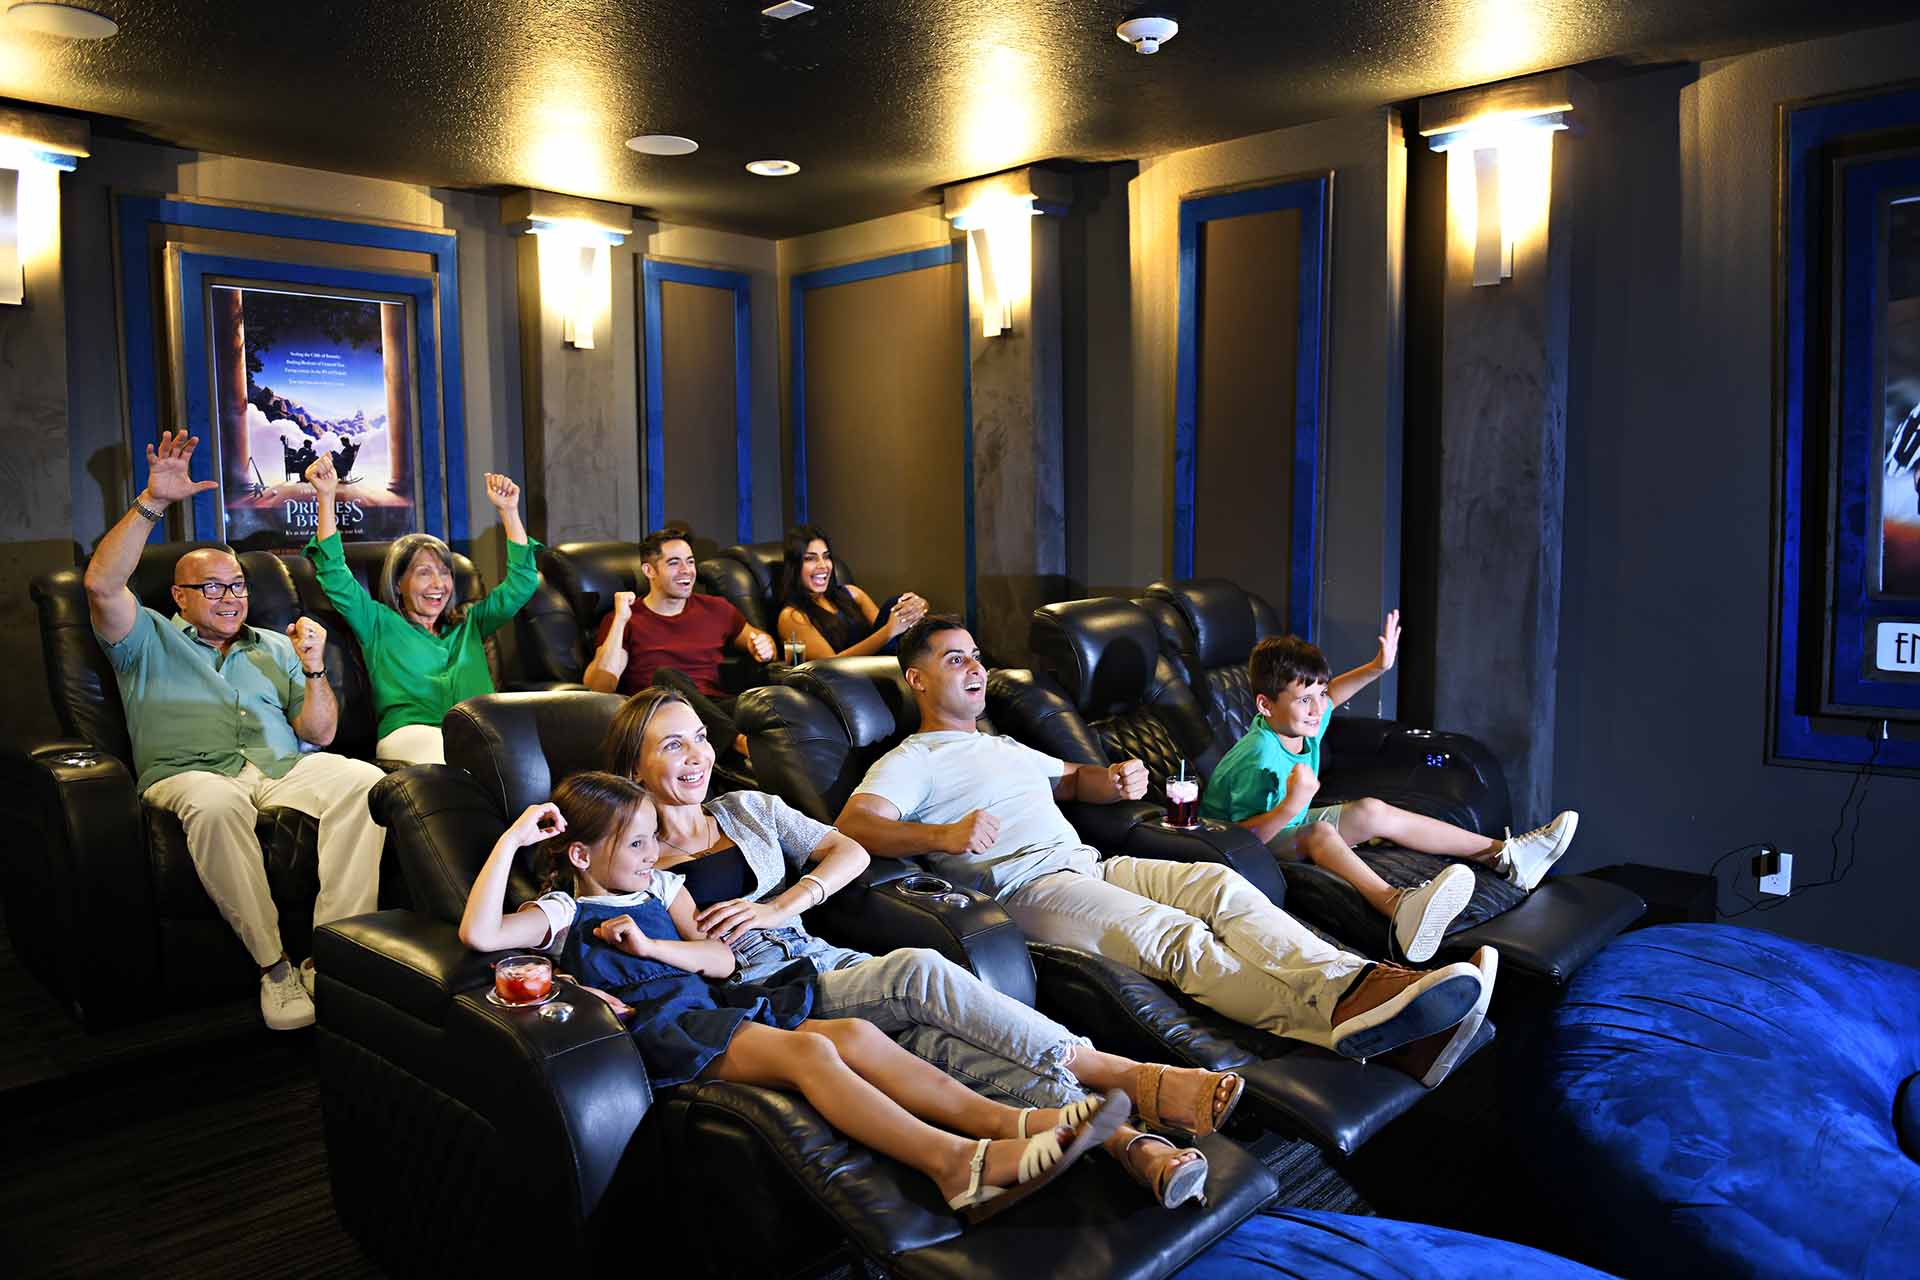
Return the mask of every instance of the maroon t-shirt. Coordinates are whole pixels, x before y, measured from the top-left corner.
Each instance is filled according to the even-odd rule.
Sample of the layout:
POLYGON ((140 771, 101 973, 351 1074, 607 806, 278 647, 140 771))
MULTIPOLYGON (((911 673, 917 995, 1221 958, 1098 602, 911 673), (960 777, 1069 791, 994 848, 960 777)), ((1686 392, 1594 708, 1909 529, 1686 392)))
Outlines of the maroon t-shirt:
MULTIPOLYGON (((721 698, 731 696, 718 682, 718 670, 726 647, 747 621, 734 605, 718 596, 695 594, 688 597, 681 613, 671 616, 656 614, 641 599, 635 602, 623 642, 629 659, 618 690, 629 695, 650 686, 654 672, 663 666, 681 670, 702 693, 721 698)), ((608 614, 598 625, 595 642, 596 649, 605 641, 614 615, 608 614)))

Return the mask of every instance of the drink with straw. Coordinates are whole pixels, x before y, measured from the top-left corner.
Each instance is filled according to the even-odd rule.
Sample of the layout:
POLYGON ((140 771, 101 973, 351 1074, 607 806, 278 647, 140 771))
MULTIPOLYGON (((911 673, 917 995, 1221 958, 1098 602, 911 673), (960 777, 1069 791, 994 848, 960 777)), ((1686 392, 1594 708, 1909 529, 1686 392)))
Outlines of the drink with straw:
POLYGON ((1165 791, 1167 799, 1166 820, 1169 826, 1182 829, 1192 829, 1198 825, 1198 803, 1200 791, 1198 779, 1187 777, 1187 762, 1181 760, 1179 776, 1167 781, 1165 791))

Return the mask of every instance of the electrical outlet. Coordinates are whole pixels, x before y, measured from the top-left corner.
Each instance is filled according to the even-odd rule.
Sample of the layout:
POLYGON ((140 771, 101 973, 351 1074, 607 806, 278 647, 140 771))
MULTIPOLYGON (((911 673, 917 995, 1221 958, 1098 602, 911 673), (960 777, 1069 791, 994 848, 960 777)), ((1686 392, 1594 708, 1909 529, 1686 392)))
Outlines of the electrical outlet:
POLYGON ((1793 856, 1790 852, 1780 851, 1778 855, 1778 870, 1759 879, 1759 888, 1762 893, 1780 896, 1785 896, 1791 893, 1793 856))

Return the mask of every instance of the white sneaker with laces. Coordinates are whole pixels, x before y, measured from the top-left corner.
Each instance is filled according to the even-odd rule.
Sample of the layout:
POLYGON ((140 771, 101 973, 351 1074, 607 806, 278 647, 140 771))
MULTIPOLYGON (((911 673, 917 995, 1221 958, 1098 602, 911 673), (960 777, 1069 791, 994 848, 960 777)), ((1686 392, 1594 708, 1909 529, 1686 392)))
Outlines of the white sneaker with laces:
POLYGON ((1422 963, 1432 958, 1448 926, 1469 902, 1474 886, 1473 872, 1464 865, 1456 863, 1447 867, 1424 885, 1400 891, 1391 919, 1394 940, 1400 952, 1409 963, 1422 963))
POLYGON ((260 1003, 263 1019, 269 1028, 275 1030, 293 1030, 311 1025, 315 1019, 314 1006, 295 968, 288 964, 282 977, 276 980, 268 973, 261 974, 260 1003))
POLYGON ((1554 864, 1569 848, 1577 827, 1579 816, 1576 811, 1562 811, 1547 825, 1517 836, 1508 835, 1502 851, 1506 879, 1530 893, 1541 882, 1554 864))
POLYGON ((316 983, 316 974, 313 958, 309 957, 301 963, 298 969, 299 978, 303 988, 310 999, 314 996, 316 983))

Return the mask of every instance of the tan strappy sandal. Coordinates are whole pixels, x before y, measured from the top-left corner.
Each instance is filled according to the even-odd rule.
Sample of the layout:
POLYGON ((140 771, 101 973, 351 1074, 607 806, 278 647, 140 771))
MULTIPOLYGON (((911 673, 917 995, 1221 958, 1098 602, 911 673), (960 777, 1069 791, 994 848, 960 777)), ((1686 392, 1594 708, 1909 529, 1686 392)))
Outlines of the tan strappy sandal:
POLYGON ((1205 1154, 1196 1149, 1179 1147, 1160 1135, 1142 1133, 1127 1142, 1118 1154, 1119 1162, 1129 1177, 1149 1191, 1163 1208, 1174 1208, 1190 1200, 1202 1200, 1209 1169, 1205 1154), (1143 1142, 1161 1143, 1177 1151, 1191 1152, 1193 1158, 1176 1165, 1162 1164, 1152 1181, 1136 1168, 1130 1157, 1133 1148, 1143 1142))
POLYGON ((1209 1136, 1225 1124, 1243 1096, 1246 1081, 1238 1073, 1208 1071, 1196 1068, 1170 1068, 1164 1064, 1142 1063, 1137 1066, 1134 1078, 1134 1096, 1141 1120, 1148 1128, 1170 1128, 1185 1132, 1196 1138, 1209 1136), (1197 1080, 1200 1086, 1184 1090, 1195 1121, 1190 1125, 1166 1120, 1163 1107, 1181 1083, 1197 1080), (1223 1101, 1220 1093, 1221 1085, 1229 1081, 1230 1086, 1223 1101), (1167 1080, 1168 1072, 1176 1072, 1175 1083, 1167 1080))

